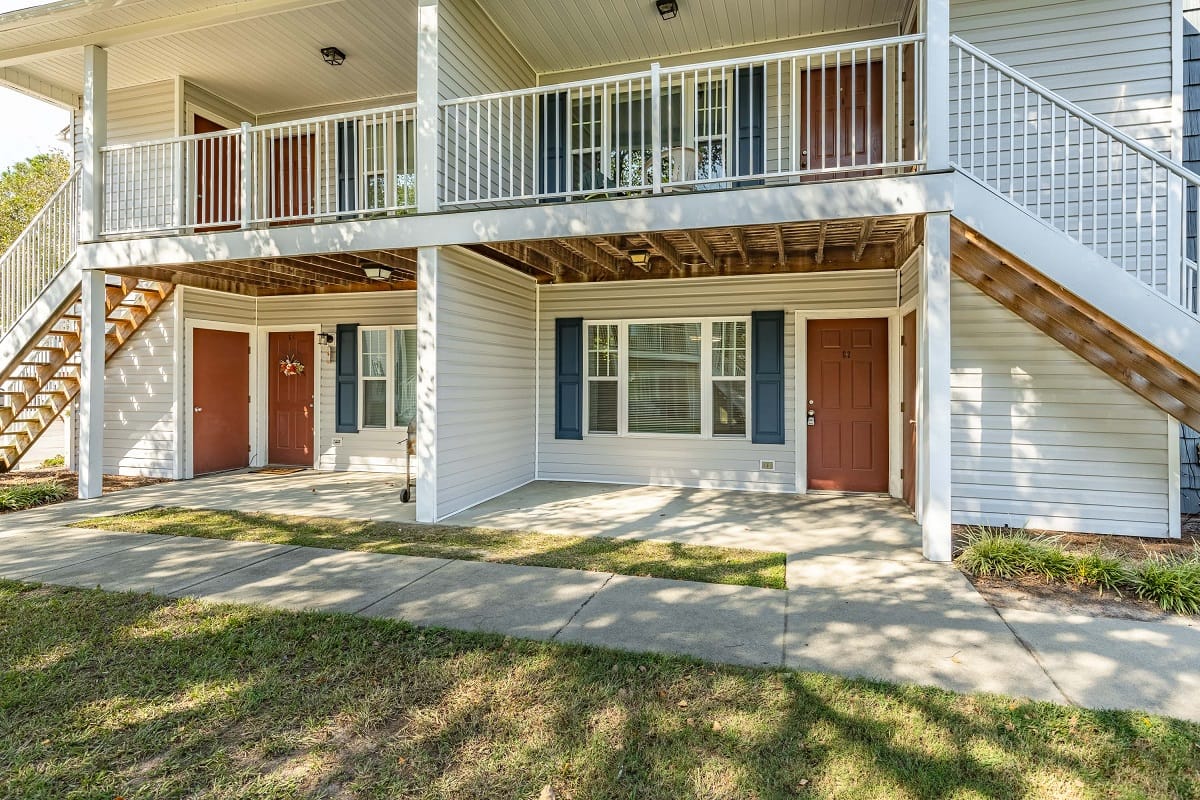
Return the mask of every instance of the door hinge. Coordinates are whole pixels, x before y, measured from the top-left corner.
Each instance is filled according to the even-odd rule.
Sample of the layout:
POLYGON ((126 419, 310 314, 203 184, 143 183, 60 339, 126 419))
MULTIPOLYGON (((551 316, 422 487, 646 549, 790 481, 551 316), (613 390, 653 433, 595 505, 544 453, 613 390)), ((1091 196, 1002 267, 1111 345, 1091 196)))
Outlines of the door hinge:
POLYGON ((905 409, 905 405, 903 401, 901 401, 900 404, 900 412, 903 413, 905 409))
POLYGON ((251 452, 252 452, 252 448, 250 444, 248 444, 247 449, 248 453, 251 452))
POLYGON ((899 472, 900 473, 899 476, 901 480, 902 480, 904 476, 904 471, 902 467, 899 472))

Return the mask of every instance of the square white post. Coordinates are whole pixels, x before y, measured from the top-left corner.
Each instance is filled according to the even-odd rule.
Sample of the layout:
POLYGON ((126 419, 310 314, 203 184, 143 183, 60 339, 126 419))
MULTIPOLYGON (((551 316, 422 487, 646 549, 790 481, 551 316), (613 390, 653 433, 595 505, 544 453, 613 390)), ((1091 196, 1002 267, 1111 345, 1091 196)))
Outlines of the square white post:
POLYGON ((950 167, 949 97, 950 93, 950 0, 923 0, 920 6, 920 30, 926 34, 924 67, 925 89, 923 96, 925 101, 924 128, 926 161, 928 170, 944 170, 950 167))
POLYGON ((417 295, 417 367, 416 400, 417 413, 416 484, 416 519, 420 522, 435 522, 437 518, 437 358, 438 294, 437 289, 439 249, 435 247, 418 248, 417 295))
POLYGON ((918 321, 918 456, 919 460, 918 517, 922 530, 923 553, 930 561, 950 561, 952 554, 951 531, 951 393, 950 388, 951 354, 950 264, 951 256, 950 214, 946 213, 927 214, 918 321))
POLYGON ((422 213, 437 212, 439 205, 438 191, 439 173, 438 169, 439 123, 440 112, 438 19, 439 9, 437 0, 420 0, 418 11, 416 140, 417 174, 417 210, 422 213))
POLYGON ((84 51, 83 104, 81 126, 80 174, 81 200, 79 211, 79 240, 83 242, 97 241, 101 232, 103 208, 102 148, 106 145, 108 109, 107 86, 107 52, 97 45, 86 45, 84 51))
POLYGON ((82 300, 78 419, 79 455, 78 462, 79 498, 84 499, 98 498, 102 495, 103 464, 104 369, 106 344, 105 337, 106 329, 105 274, 100 270, 84 271, 82 279, 82 300))

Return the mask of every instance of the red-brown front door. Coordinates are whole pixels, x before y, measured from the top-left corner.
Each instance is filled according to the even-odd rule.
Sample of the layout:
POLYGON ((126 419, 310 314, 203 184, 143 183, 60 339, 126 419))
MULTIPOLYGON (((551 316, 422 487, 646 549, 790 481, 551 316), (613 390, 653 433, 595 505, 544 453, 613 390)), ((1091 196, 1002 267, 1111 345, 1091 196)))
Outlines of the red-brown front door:
MULTIPOLYGON (((199 232, 225 230, 239 226, 241 217, 240 194, 240 172, 241 152, 238 138, 230 136, 200 138, 196 143, 195 163, 196 167, 196 201, 195 220, 199 232)), ((194 131, 197 135, 215 133, 226 130, 223 126, 197 114, 193 119, 194 131)))
POLYGON ((314 466, 313 442, 314 432, 314 384, 313 369, 314 341, 313 332, 273 332, 269 334, 268 363, 268 461, 273 464, 304 466, 314 466), (282 364, 286 361, 303 365, 303 370, 296 374, 287 374, 282 364))
POLYGON ((810 320, 807 331, 808 397, 805 410, 815 423, 808 427, 808 484, 810 489, 868 492, 885 492, 888 486, 887 379, 887 319, 882 319, 810 320))
POLYGON ((193 472, 197 475, 246 467, 249 462, 249 435, 250 425, 249 398, 249 352, 250 342, 249 333, 196 328, 193 333, 193 472))
POLYGON ((903 427, 902 494, 905 503, 915 511, 916 495, 916 465, 917 435, 916 412, 917 360, 916 313, 911 312, 904 317, 902 325, 903 381, 902 420, 903 427))
POLYGON ((313 179, 315 155, 314 139, 311 135, 303 134, 294 136, 277 138, 272 141, 273 159, 271 213, 273 218, 293 224, 308 221, 315 212, 313 179))
MULTIPOLYGON (((846 176, 845 168, 882 163, 883 158, 882 141, 883 126, 882 63, 876 61, 870 63, 810 70, 798 77, 799 104, 801 109, 800 142, 804 168, 816 170, 838 170, 838 176, 846 176)), ((869 175, 878 171, 855 169, 851 175, 869 175)))

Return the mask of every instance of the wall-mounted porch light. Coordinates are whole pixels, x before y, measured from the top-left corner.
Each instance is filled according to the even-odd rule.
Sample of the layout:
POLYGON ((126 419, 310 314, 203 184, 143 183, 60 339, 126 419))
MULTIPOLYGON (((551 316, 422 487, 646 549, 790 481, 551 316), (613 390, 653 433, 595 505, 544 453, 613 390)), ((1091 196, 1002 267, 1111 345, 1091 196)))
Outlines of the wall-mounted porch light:
POLYGON ((346 55, 338 47, 331 46, 321 48, 321 54, 324 61, 331 66, 340 66, 346 61, 346 55))
POLYGON ((678 4, 677 0, 656 0, 656 7, 663 20, 667 20, 674 19, 678 13, 678 4))
POLYGON ((650 259, 650 255, 649 250, 639 249, 629 251, 628 255, 633 265, 642 268, 646 267, 649 263, 650 259))
POLYGON ((381 264, 370 264, 363 266, 364 273, 368 279, 381 281, 385 281, 390 279, 392 272, 391 268, 381 264))

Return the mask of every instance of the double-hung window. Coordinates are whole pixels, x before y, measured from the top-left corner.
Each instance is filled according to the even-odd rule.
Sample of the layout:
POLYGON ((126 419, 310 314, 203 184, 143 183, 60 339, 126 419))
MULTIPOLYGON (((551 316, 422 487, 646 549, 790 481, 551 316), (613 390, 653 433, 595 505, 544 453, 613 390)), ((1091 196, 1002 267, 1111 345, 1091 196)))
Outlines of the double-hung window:
POLYGON ((374 428, 404 428, 414 418, 416 411, 416 377, 417 371, 416 330, 411 327, 363 327, 359 329, 360 341, 360 427, 365 429, 374 428))
POLYGON ((748 432, 747 405, 748 389, 747 366, 749 362, 748 320, 742 318, 725 319, 691 319, 656 321, 588 322, 586 333, 587 353, 587 433, 591 435, 641 435, 713 437, 746 437, 748 432))

